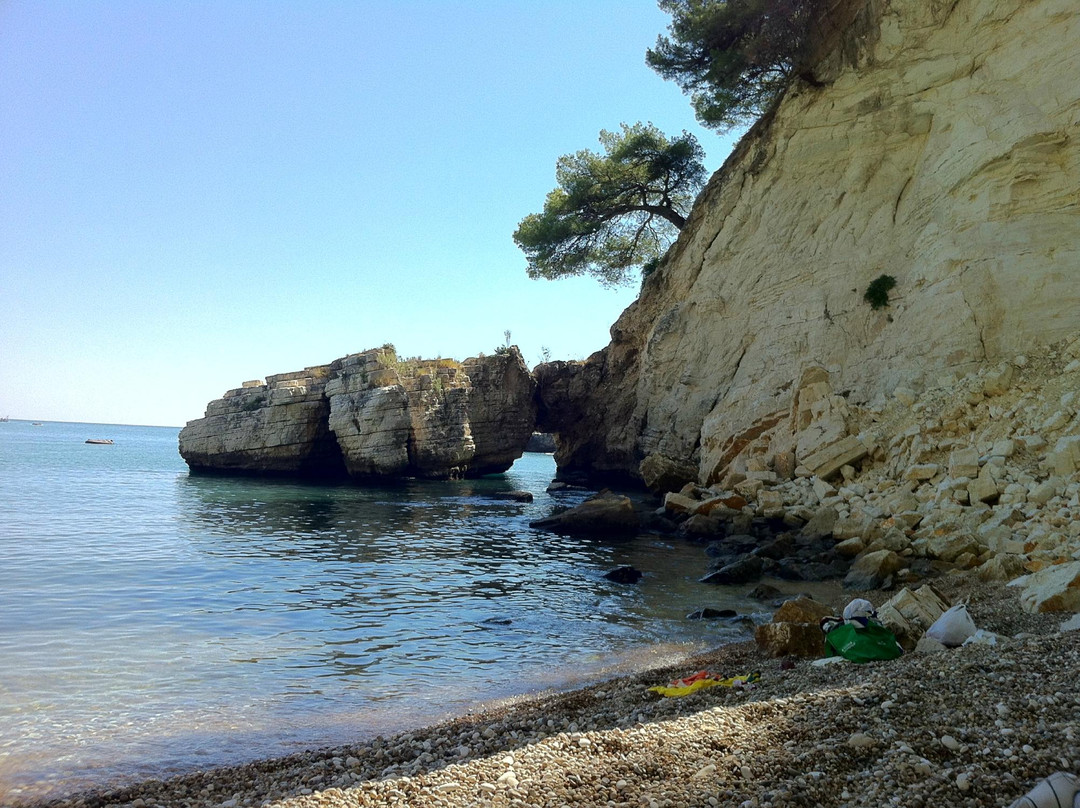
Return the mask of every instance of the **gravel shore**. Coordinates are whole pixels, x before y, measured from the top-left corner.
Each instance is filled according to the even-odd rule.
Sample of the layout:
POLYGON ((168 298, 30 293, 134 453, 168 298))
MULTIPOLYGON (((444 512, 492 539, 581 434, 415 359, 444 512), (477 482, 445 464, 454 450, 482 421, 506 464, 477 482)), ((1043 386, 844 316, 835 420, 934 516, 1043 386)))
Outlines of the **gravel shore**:
POLYGON ((1053 771, 1080 772, 1080 631, 1058 631, 1068 615, 1027 615, 1020 611, 1013 589, 956 578, 934 583, 952 599, 966 598, 977 625, 1002 635, 998 646, 974 646, 933 654, 911 654, 889 662, 816 666, 807 661, 764 658, 752 643, 727 646, 679 665, 628 676, 569 693, 527 700, 432 727, 353 746, 323 750, 138 784, 118 791, 82 794, 36 806, 189 806, 323 808, 335 806, 638 806, 1005 806, 1053 771), (646 689, 703 668, 728 676, 760 670, 762 680, 751 689, 709 688, 683 698, 662 699, 646 689))

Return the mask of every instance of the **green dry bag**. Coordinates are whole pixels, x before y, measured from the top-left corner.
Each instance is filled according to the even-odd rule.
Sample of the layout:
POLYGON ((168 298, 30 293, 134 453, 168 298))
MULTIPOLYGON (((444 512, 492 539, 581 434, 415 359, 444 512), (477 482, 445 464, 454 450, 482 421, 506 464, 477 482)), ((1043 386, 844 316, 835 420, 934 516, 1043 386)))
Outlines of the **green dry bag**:
POLYGON ((889 660, 899 657, 902 653, 902 649, 897 642, 893 633, 880 624, 870 620, 865 628, 851 623, 846 623, 828 632, 825 637, 826 656, 838 655, 853 662, 862 663, 877 660, 889 660))

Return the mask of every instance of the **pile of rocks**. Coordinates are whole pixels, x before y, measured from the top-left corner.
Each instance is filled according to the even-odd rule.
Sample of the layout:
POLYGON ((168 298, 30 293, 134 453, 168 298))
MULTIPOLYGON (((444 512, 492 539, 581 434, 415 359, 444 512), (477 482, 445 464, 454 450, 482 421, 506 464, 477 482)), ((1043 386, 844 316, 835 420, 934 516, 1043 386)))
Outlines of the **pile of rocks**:
POLYGON ((679 521, 685 534, 743 535, 756 520, 768 520, 809 552, 803 554, 837 568, 848 559, 845 583, 851 589, 869 589, 917 582, 928 574, 971 569, 982 579, 1004 581, 1022 578, 1024 607, 1033 610, 1080 610, 1080 338, 1052 348, 1037 358, 1018 356, 1012 361, 920 392, 898 386, 888 404, 872 408, 850 406, 840 394, 821 402, 803 428, 812 431, 815 423, 841 423, 837 429, 816 431, 833 436, 808 454, 780 453, 768 457, 747 453, 741 465, 733 463, 720 484, 708 487, 691 484, 664 497, 665 513, 679 521))

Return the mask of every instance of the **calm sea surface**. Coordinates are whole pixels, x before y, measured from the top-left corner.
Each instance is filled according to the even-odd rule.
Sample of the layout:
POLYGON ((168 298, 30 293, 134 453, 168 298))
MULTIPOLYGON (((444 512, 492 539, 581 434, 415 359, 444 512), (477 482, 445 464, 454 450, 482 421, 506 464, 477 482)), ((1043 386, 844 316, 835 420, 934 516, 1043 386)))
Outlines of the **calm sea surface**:
POLYGON ((556 469, 550 456, 527 454, 504 476, 459 482, 417 482, 373 488, 190 476, 177 453, 177 428, 14 422, 0 423, 0 800, 61 793, 133 777, 154 776, 352 741, 433 721, 495 699, 595 680, 612 671, 657 661, 658 655, 741 639, 747 629, 713 621, 688 621, 685 614, 706 605, 750 611, 760 606, 696 582, 706 567, 702 550, 673 538, 646 537, 616 543, 566 538, 530 530, 528 522, 583 496, 543 493, 556 469), (629 562, 647 573, 635 587, 609 583, 602 573, 629 562), (497 501, 490 494, 515 488, 535 493, 532 505, 497 501), (86 445, 86 438, 113 438, 115 445, 86 445))

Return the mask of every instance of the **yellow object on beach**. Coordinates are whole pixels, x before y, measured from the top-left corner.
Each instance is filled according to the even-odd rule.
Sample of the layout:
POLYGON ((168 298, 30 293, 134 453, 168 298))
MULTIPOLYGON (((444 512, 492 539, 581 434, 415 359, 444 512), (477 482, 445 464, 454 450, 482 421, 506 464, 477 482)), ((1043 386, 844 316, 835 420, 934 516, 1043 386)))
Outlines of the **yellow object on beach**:
POLYGON ((706 688, 715 686, 732 687, 743 687, 757 682, 760 678, 760 673, 755 671, 749 674, 723 679, 717 678, 713 675, 706 672, 701 672, 692 677, 674 682, 669 686, 656 686, 648 688, 649 691, 654 692, 666 697, 682 697, 706 688))

